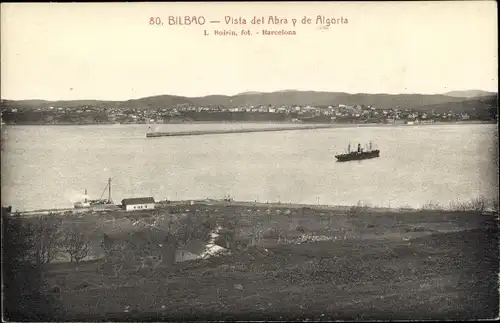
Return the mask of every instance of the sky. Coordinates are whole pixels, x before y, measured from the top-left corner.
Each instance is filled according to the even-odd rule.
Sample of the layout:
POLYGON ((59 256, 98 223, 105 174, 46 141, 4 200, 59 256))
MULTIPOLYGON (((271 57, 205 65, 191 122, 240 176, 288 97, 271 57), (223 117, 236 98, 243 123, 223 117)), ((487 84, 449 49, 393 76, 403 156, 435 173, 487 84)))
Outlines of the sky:
POLYGON ((29 99, 64 100, 82 99, 125 100, 157 95, 201 96, 215 94, 233 95, 249 91, 271 92, 288 89, 358 93, 442 93, 454 90, 477 89, 496 92, 498 80, 497 7, 494 1, 455 1, 451 2, 379 2, 203 3, 21 3, 1 4, 1 98, 14 100, 29 99), (204 16, 205 25, 169 25, 169 16, 204 16), (213 30, 250 30, 253 35, 215 36, 213 30), (318 15, 345 21, 326 28, 316 20, 318 15), (261 34, 263 29, 295 31, 296 35, 267 36, 261 34), (246 18, 247 25, 225 25, 225 16, 246 18), (268 24, 269 15, 287 19, 286 24, 268 24), (265 18, 265 25, 250 24, 253 16, 265 18), (149 25, 150 17, 160 17, 164 25, 149 25), (311 17, 311 24, 301 24, 303 17, 311 17), (291 19, 297 19, 295 27, 291 19), (219 20, 218 24, 208 21, 219 20))

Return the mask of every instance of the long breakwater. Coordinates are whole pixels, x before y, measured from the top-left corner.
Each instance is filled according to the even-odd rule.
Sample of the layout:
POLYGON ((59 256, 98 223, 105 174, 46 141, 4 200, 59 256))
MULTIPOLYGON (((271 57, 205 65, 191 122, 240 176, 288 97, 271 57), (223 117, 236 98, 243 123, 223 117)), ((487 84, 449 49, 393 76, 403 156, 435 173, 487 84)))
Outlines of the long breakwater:
POLYGON ((194 131, 172 132, 150 132, 146 133, 146 137, 150 138, 153 137, 186 136, 200 135, 223 134, 243 133, 260 132, 282 131, 301 130, 311 130, 316 129, 331 128, 335 126, 331 125, 316 125, 314 126, 306 126, 284 127, 278 127, 258 129, 239 129, 217 130, 198 130, 194 131))
POLYGON ((347 123, 343 124, 320 124, 304 126, 284 127, 261 128, 257 129, 253 128, 247 129, 237 129, 215 130, 198 130, 188 131, 166 132, 147 132, 145 136, 149 138, 154 137, 184 136, 202 135, 221 134, 243 133, 260 132, 283 131, 306 130, 333 128, 369 127, 412 127, 444 125, 471 124, 475 122, 459 123, 461 122, 445 122, 447 123, 435 122, 437 123, 421 124, 390 124, 376 123, 354 124, 347 123))

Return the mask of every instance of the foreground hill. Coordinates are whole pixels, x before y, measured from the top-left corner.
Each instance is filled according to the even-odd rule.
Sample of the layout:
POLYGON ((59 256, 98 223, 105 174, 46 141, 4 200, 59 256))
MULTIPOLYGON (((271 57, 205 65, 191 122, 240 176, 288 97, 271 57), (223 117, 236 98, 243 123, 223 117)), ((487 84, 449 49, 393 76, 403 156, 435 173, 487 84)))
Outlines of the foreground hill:
MULTIPOLYGON (((47 297, 55 298, 54 308, 60 316, 49 319, 65 321, 115 321, 243 320, 423 320, 492 318, 498 314, 498 223, 492 216, 475 212, 414 211, 376 212, 360 207, 349 208, 348 212, 310 208, 292 209, 273 207, 178 205, 156 210, 167 218, 180 212, 213 216, 222 227, 220 238, 230 242, 231 254, 218 257, 176 263, 172 266, 124 268, 117 274, 103 268, 104 261, 52 264, 45 267, 47 297)), ((124 217, 116 213, 100 217, 89 215, 78 219, 97 237, 102 236, 101 230, 114 230, 110 223, 95 230, 94 222, 113 217, 118 221, 120 230, 133 227, 125 225, 140 218, 146 221, 148 212, 127 213, 124 217)))

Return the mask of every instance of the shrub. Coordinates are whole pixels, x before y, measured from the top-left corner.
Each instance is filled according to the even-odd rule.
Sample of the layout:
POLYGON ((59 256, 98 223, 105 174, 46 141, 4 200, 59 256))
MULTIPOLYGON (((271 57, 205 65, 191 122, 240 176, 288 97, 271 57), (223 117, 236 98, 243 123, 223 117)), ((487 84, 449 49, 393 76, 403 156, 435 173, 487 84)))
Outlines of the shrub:
POLYGON ((367 205, 362 205, 364 204, 360 201, 358 201, 357 205, 353 206, 349 208, 348 214, 352 215, 356 215, 363 214, 367 211, 368 207, 367 205))
POLYGON ((263 234, 263 238, 266 239, 276 239, 276 240, 280 238, 281 236, 281 235, 278 229, 272 229, 270 230, 269 230, 263 234))
POLYGON ((438 210, 442 209, 438 202, 437 202, 432 201, 428 202, 423 205, 422 204, 421 210, 438 210))
POLYGON ((464 212, 471 211, 482 214, 486 209, 486 205, 485 200, 483 196, 464 202, 456 201, 458 202, 451 202, 450 205, 450 210, 455 211, 459 211, 464 212))
POLYGON ((299 226, 296 227, 296 231, 300 233, 305 233, 306 231, 304 227, 299 225, 299 226))

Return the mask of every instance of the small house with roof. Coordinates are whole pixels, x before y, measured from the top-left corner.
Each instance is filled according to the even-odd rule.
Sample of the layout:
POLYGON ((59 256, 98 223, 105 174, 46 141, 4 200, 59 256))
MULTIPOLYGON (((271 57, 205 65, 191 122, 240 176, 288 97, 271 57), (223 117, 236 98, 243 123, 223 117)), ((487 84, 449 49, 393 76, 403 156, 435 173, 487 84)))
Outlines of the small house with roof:
POLYGON ((154 209, 155 205, 155 202, 153 197, 143 197, 139 198, 131 198, 123 199, 122 202, 122 206, 124 210, 128 211, 137 210, 154 209))

